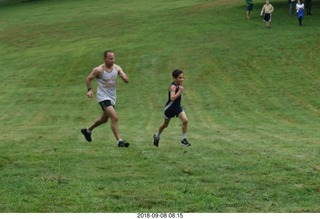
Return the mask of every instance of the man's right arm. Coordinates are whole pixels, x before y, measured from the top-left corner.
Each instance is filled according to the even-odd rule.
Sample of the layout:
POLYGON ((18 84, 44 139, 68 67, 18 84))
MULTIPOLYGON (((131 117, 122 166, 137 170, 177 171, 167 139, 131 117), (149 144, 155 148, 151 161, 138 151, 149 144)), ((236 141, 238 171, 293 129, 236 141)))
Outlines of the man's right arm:
POLYGON ((92 80, 98 77, 99 77, 100 71, 99 69, 101 68, 97 67, 95 68, 94 68, 92 72, 87 76, 86 81, 87 91, 87 95, 90 99, 91 98, 93 97, 93 93, 91 83, 92 80))

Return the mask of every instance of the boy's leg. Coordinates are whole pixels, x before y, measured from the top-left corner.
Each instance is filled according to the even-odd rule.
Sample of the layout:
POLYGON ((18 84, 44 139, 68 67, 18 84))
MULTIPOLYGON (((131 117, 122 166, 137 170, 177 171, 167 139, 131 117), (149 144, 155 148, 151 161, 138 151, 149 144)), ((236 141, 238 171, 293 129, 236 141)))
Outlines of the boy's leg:
POLYGON ((179 115, 179 117, 182 123, 182 133, 186 133, 187 131, 188 119, 185 112, 183 110, 179 115))
POLYGON ((160 136, 164 129, 168 127, 170 120, 171 119, 164 119, 164 121, 160 126, 158 130, 158 132, 153 135, 153 144, 158 147, 160 139, 160 136))
POLYGON ((184 146, 191 146, 191 145, 186 138, 187 127, 188 123, 188 119, 185 112, 184 111, 179 114, 179 118, 181 119, 182 123, 182 138, 181 145, 184 146))
POLYGON ((158 130, 157 137, 161 137, 160 136, 164 129, 168 127, 170 120, 171 119, 164 119, 164 121, 160 126, 158 130))

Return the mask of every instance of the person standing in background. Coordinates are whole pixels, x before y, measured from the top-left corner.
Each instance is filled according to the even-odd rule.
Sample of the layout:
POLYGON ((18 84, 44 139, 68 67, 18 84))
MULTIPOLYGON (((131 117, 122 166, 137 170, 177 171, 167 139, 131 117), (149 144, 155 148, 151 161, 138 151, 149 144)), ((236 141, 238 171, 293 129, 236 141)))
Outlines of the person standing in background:
POLYGON ((289 16, 294 15, 295 7, 295 0, 289 0, 289 16))
POLYGON ((302 1, 303 0, 298 0, 297 4, 296 5, 297 16, 299 23, 300 26, 302 26, 302 20, 304 16, 304 5, 302 1))
POLYGON ((273 10, 274 12, 274 7, 270 4, 268 0, 266 0, 266 2, 263 6, 260 14, 263 18, 265 22, 266 28, 270 28, 270 23, 273 10))
POLYGON ((247 19, 250 19, 250 13, 253 7, 253 3, 252 0, 246 0, 246 13, 247 19))
POLYGON ((307 12, 307 15, 311 15, 312 0, 306 0, 305 3, 306 8, 307 12))

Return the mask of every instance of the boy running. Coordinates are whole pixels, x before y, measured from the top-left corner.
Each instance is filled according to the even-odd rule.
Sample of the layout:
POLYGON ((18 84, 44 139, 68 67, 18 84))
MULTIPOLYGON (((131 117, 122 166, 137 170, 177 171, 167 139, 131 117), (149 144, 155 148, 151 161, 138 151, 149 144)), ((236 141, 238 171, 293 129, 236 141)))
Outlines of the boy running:
POLYGON ((172 72, 173 81, 170 86, 169 89, 168 96, 168 100, 165 107, 164 114, 164 121, 160 126, 158 130, 158 132, 153 135, 153 144, 158 147, 160 139, 160 136, 164 129, 168 127, 170 120, 174 117, 179 117, 182 123, 182 136, 181 145, 184 146, 191 146, 191 144, 187 141, 186 136, 188 121, 186 114, 180 104, 181 103, 183 87, 182 84, 184 80, 184 74, 181 70, 177 69, 172 72))

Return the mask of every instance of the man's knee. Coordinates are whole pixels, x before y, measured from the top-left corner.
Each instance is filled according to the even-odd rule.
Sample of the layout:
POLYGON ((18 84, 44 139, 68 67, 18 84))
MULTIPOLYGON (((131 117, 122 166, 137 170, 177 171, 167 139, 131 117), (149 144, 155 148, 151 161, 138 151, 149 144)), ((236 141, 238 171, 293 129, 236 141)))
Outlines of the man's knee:
POLYGON ((118 121, 118 116, 113 116, 111 119, 112 124, 113 123, 117 123, 118 121))

